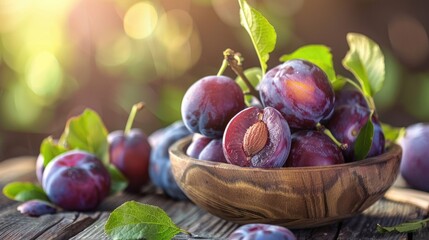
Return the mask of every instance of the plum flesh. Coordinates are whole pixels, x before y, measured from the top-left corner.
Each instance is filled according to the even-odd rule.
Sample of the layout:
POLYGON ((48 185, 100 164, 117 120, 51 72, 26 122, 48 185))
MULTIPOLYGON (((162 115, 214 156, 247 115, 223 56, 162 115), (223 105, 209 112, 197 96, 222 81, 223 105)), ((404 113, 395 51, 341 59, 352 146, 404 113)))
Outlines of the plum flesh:
POLYGON ((186 92, 183 98, 181 106, 181 111, 183 122, 190 131, 194 133, 199 133, 211 138, 221 138, 225 128, 231 118, 240 111, 245 108, 244 96, 240 87, 233 79, 225 76, 207 76, 194 83, 186 92))
POLYGON ((287 167, 321 166, 337 164, 344 163, 344 158, 341 149, 327 136, 323 133, 316 131, 307 130, 303 130, 292 134, 292 139, 291 150, 288 158, 285 165, 287 167))
POLYGON ((262 109, 255 107, 250 107, 238 113, 229 123, 225 131, 223 139, 223 149, 226 159, 229 163, 244 167, 249 167, 270 168, 283 166, 288 156, 291 146, 291 133, 287 122, 276 109, 269 107, 262 109))
POLYGON ((265 107, 269 106, 278 110, 284 117, 291 128, 304 129, 314 128, 320 121, 329 116, 334 106, 335 95, 332 86, 324 72, 317 66, 307 61, 297 59, 288 61, 268 71, 262 80, 259 87, 260 91, 261 101, 265 107))

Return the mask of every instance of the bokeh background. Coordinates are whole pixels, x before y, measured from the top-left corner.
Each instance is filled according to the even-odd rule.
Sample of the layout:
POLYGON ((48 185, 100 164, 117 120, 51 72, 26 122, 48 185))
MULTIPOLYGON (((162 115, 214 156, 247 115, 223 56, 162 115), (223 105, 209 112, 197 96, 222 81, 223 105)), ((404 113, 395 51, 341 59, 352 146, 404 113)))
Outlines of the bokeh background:
MULTIPOLYGON (((88 106, 99 113, 110 131, 124 128, 131 106, 138 101, 144 101, 147 107, 138 115, 134 126, 142 129, 148 134, 181 118, 180 113, 181 98, 186 90, 193 82, 206 75, 216 74, 221 64, 223 50, 231 48, 242 53, 245 67, 258 66, 258 61, 249 38, 239 22, 237 1, 231 0, 60 0, 0 0, 0 160, 22 155, 38 155, 41 139, 50 135, 59 137, 68 118, 81 113, 88 106)), ((348 48, 345 37, 348 32, 363 33, 379 43, 386 57, 387 73, 385 87, 375 98, 381 121, 397 126, 406 126, 416 122, 429 121, 429 2, 422 0, 403 1, 399 0, 248 0, 250 4, 263 13, 276 29, 278 36, 277 44, 268 64, 269 68, 276 66, 280 56, 306 44, 325 44, 332 49, 336 71, 341 74, 348 75, 340 64, 348 48)), ((235 77, 231 70, 227 70, 224 74, 235 77)))

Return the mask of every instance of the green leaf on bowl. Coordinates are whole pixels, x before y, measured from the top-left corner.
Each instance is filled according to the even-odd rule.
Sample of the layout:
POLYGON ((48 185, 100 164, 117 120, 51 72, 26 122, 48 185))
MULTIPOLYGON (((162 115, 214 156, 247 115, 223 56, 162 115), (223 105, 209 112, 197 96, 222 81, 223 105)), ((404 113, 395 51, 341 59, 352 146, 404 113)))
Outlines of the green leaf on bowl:
POLYGON ((107 169, 109 173, 111 181, 111 185, 110 194, 114 194, 120 192, 125 189, 128 185, 128 181, 126 177, 112 164, 108 164, 107 167, 107 169))
POLYGON ((70 118, 67 123, 63 135, 61 136, 60 143, 64 143, 71 149, 78 149, 92 153, 96 156, 103 161, 104 165, 108 165, 109 161, 108 143, 107 138, 108 133, 99 115, 94 111, 90 109, 86 109, 81 115, 74 117, 70 118))
POLYGON ((23 202, 26 201, 36 199, 47 201, 49 201, 49 200, 42 188, 39 186, 30 182, 14 182, 7 184, 3 189, 3 194, 10 199, 23 202))
POLYGON ((357 160, 361 160, 365 158, 368 154, 372 144, 373 136, 374 132, 374 128, 373 124, 371 120, 372 115, 370 115, 367 122, 362 128, 360 131, 358 136, 355 142, 354 148, 355 152, 354 152, 356 161, 357 160))
POLYGON ((168 215, 161 208, 154 206, 133 201, 129 201, 116 208, 110 215, 105 225, 105 231, 107 235, 114 239, 145 239, 158 240, 171 239, 179 233, 187 231, 182 230, 176 226, 168 215))
POLYGON ((238 0, 240 7, 240 20, 241 24, 245 29, 248 33, 250 37, 257 54, 261 67, 262 71, 262 75, 264 75, 267 68, 267 62, 269 58, 269 54, 274 50, 276 42, 277 36, 274 28, 264 16, 259 12, 250 6, 248 4, 245 0, 238 0))
POLYGON ((46 167, 49 162, 57 156, 67 151, 68 151, 68 149, 60 144, 50 136, 43 140, 40 149, 40 153, 43 157, 43 165, 46 167))
POLYGON ((384 56, 379 46, 373 41, 364 35, 355 33, 349 33, 347 36, 347 40, 350 48, 342 62, 344 67, 348 70, 352 72, 360 84, 363 91, 367 96, 374 96, 374 94, 381 90, 385 79, 385 67, 384 56))
POLYGON ((309 61, 313 63, 323 70, 334 87, 335 91, 339 89, 346 83, 341 78, 337 79, 333 64, 332 56, 330 48, 324 45, 308 45, 301 47, 290 54, 286 54, 280 57, 280 61, 284 62, 293 59, 300 59, 309 61))
POLYGON ((377 224, 377 231, 380 233, 387 233, 391 232, 402 233, 407 233, 414 232, 418 230, 422 229, 426 227, 428 222, 429 222, 429 218, 427 219, 426 219, 410 222, 402 223, 398 225, 390 227, 381 226, 380 224, 377 224))

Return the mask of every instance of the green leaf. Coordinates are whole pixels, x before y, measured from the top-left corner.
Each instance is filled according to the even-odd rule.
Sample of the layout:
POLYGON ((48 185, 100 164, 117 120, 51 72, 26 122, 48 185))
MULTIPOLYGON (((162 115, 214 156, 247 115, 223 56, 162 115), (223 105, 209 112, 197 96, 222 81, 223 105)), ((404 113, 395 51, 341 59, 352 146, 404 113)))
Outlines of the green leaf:
POLYGON ((108 164, 107 167, 107 169, 109 173, 111 181, 111 185, 110 194, 114 194, 120 192, 125 189, 128 185, 128 181, 126 177, 112 164, 108 164))
POLYGON ((350 48, 342 62, 345 68, 353 73, 353 74, 359 82, 365 94, 372 97, 376 93, 382 88, 385 78, 385 69, 384 56, 377 44, 367 37, 363 35, 355 33, 349 33, 347 36, 347 40, 350 48))
POLYGON ((407 233, 414 232, 421 229, 426 227, 427 226, 427 222, 429 222, 429 219, 424 219, 422 220, 410 222, 402 223, 398 225, 390 227, 386 227, 382 226, 379 224, 377 224, 377 231, 380 233, 396 232, 399 233, 407 233))
POLYGON ((374 128, 373 124, 371 120, 372 114, 371 114, 368 119, 367 123, 364 125, 360 131, 358 136, 355 142, 354 148, 355 152, 354 151, 355 158, 356 160, 360 160, 365 158, 367 156, 372 144, 373 136, 374 132, 374 128))
POLYGON ((280 57, 280 61, 284 62, 293 59, 300 59, 309 61, 313 63, 323 70, 332 84, 338 85, 336 82, 337 80, 335 71, 333 65, 332 55, 329 47, 322 45, 306 45, 296 50, 290 54, 286 54, 280 57))
MULTIPOLYGON (((251 68, 244 70, 244 74, 253 86, 257 86, 260 81, 262 78, 262 72, 260 68, 258 67, 254 67, 252 68, 251 68)), ((248 92, 249 90, 247 86, 243 80, 238 76, 235 81, 236 81, 243 91, 244 92, 248 92)), ((252 96, 246 95, 245 98, 247 105, 249 105, 251 104, 252 96)))
POLYGON ((67 151, 68 151, 68 149, 60 144, 50 136, 43 140, 40 149, 40 153, 43 157, 44 163, 45 168, 49 162, 54 158, 59 155, 67 151))
POLYGON ((340 75, 337 75, 335 81, 331 82, 335 91, 338 91, 342 89, 349 79, 340 75))
POLYGON ((399 127, 394 127, 390 125, 383 123, 381 125, 386 140, 393 142, 396 142, 405 135, 406 129, 403 127, 397 128, 399 127))
POLYGON ((14 182, 7 184, 3 189, 3 194, 7 197, 13 200, 20 201, 26 201, 36 199, 47 201, 49 201, 49 200, 42 188, 30 182, 14 182))
POLYGON ((245 28, 248 33, 250 37, 259 59, 263 75, 264 75, 267 68, 267 62, 269 58, 269 54, 274 50, 276 42, 277 36, 274 28, 264 16, 259 12, 250 6, 248 4, 245 0, 238 0, 240 7, 240 17, 241 25, 245 28))
POLYGON ((140 203, 133 201, 129 201, 116 208, 110 215, 105 225, 105 233, 114 239, 140 239, 144 238, 148 240, 158 240, 171 239, 180 232, 187 232, 177 227, 169 217, 161 208, 154 206, 140 203))
POLYGON ((94 110, 86 109, 81 115, 69 119, 62 137, 61 138, 60 142, 64 141, 70 149, 78 149, 92 153, 100 159, 101 159, 106 166, 109 162, 109 157, 107 137, 108 133, 101 119, 98 114, 94 110))

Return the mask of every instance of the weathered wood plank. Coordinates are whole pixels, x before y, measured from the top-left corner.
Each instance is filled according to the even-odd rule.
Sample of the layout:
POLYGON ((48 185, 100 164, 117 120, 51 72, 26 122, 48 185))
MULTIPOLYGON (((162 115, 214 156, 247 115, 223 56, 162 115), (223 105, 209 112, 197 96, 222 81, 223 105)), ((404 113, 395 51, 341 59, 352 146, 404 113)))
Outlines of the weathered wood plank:
POLYGON ((96 239, 100 240, 109 239, 109 237, 105 234, 104 229, 105 222, 106 222, 108 218, 110 213, 108 212, 103 212, 99 215, 98 219, 85 229, 73 237, 72 236, 71 240, 90 239, 96 239))
POLYGON ((381 234, 376 232, 376 224, 378 223, 384 226, 393 226, 408 220, 420 219, 425 215, 425 211, 417 207, 410 205, 393 202, 382 199, 364 212, 364 213, 343 222, 341 229, 338 236, 338 240, 345 239, 408 239, 408 235, 404 233, 393 233, 381 234))
POLYGON ((335 223, 329 225, 311 229, 295 230, 293 230, 294 234, 296 235, 297 239, 304 240, 318 239, 323 240, 333 240, 337 239, 337 236, 340 229, 340 223, 335 223))
MULTIPOLYGON (((192 239, 225 239, 238 225, 212 215, 188 201, 175 201, 158 192, 153 186, 147 186, 141 194, 133 194, 123 193, 107 198, 99 207, 95 213, 83 213, 69 212, 47 215, 37 218, 28 217, 19 213, 16 208, 20 203, 8 199, 0 193, 0 239, 109 239, 104 232, 104 225, 111 211, 126 201, 133 200, 158 206, 164 209, 178 226, 195 234, 199 237, 192 238, 184 234, 176 236, 175 240, 192 239)), ((363 213, 340 223, 312 229, 293 230, 298 239, 406 239, 429 239, 429 228, 412 234, 379 234, 375 232, 375 224, 379 223, 388 226, 394 225, 408 220, 421 219, 427 215, 426 211, 416 206, 385 200, 381 200, 363 213)), ((35 157, 29 158, 15 159, 17 165, 9 161, 0 163, 0 187, 11 181, 21 180, 35 181, 35 157)))

